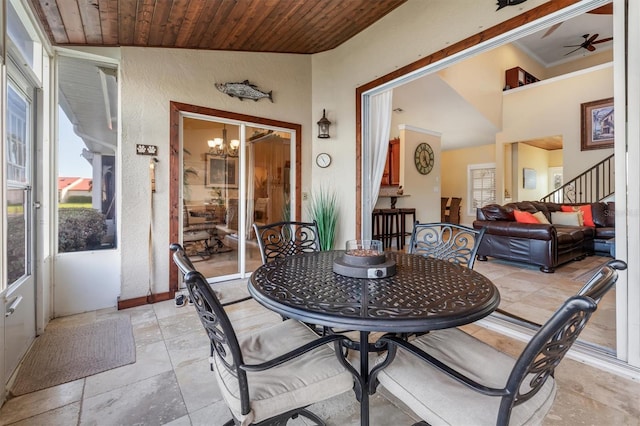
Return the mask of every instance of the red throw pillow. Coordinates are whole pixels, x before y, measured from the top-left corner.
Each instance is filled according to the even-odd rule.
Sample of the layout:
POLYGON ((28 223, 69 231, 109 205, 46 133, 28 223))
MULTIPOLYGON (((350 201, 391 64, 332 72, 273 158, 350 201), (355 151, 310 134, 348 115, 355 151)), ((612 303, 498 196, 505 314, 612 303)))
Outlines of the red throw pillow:
POLYGON ((567 212, 582 211, 583 213, 583 222, 585 226, 595 227, 596 226, 594 222, 592 212, 591 205, 586 205, 574 206, 562 205, 561 208, 563 212, 567 212))
POLYGON ((532 213, 516 210, 513 211, 516 220, 518 223, 522 223, 539 224, 539 220, 535 217, 534 217, 532 213))

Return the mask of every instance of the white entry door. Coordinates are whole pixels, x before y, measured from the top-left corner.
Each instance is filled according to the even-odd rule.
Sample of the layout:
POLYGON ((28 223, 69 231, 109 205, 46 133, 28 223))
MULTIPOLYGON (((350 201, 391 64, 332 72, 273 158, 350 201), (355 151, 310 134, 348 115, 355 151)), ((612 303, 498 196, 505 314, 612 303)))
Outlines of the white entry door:
POLYGON ((7 287, 3 297, 4 311, 4 378, 8 380, 35 337, 35 286, 33 262, 34 244, 32 185, 33 185, 33 164, 32 157, 34 150, 32 88, 14 81, 9 81, 7 93, 6 134, 6 201, 4 206, 7 218, 7 240, 5 249, 6 257, 6 277, 7 287))

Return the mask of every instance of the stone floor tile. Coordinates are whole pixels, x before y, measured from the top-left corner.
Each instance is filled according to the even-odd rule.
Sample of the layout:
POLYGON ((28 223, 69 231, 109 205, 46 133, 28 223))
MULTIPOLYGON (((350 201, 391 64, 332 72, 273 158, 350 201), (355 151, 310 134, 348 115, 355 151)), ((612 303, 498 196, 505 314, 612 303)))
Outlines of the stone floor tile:
POLYGON ((632 417, 621 411, 571 391, 564 386, 561 383, 554 403, 549 414, 544 419, 543 426, 561 426, 570 425, 574 426, 585 425, 611 425, 638 426, 640 421, 637 417, 632 417))
POLYGON ((196 311, 193 306, 186 306, 182 308, 177 308, 181 312, 180 314, 157 319, 164 339, 169 339, 201 329, 202 329, 202 325, 199 319, 196 311))
POLYGON ((130 316, 132 325, 134 330, 138 324, 145 324, 150 321, 157 322, 157 317, 153 305, 146 304, 148 305, 144 305, 132 308, 126 309, 126 311, 130 316))
POLYGON ((81 379, 41 390, 31 393, 12 398, 5 403, 0 410, 0 425, 5 425, 59 408, 81 400, 84 386, 85 379, 81 379))
POLYGON ((187 412, 175 375, 172 370, 89 398, 84 399, 79 425, 161 425, 185 416, 187 412))
POLYGON ((211 404, 192 413, 188 413, 191 420, 191 424, 194 426, 201 426, 222 425, 232 419, 231 413, 223 400, 215 403, 211 404))
POLYGON ((191 426, 192 424, 191 420, 189 416, 190 415, 186 415, 167 423, 166 423, 162 426, 191 426))
POLYGON ((182 314, 183 310, 187 308, 187 306, 180 307, 176 307, 174 299, 173 299, 157 303, 152 305, 155 312, 155 314, 158 319, 170 317, 176 315, 182 314))
POLYGON ((160 327, 155 319, 154 321, 148 321, 144 323, 138 323, 133 329, 133 333, 135 341, 136 347, 141 347, 147 345, 151 343, 159 342, 163 340, 163 338, 160 327))
POLYGON ((12 426, 65 426, 78 424, 81 402, 76 402, 31 417, 12 424, 12 426))
POLYGON ((640 419, 640 382, 635 381, 594 368, 586 366, 578 361, 570 359, 563 362, 556 371, 556 377, 562 389, 564 389, 622 412, 629 416, 640 419))
POLYGON ((210 365, 207 357, 184 364, 175 369, 175 374, 189 414, 214 403, 224 400, 216 380, 215 373, 210 370, 210 365))
POLYGON ((166 346, 174 369, 178 368, 186 364, 190 364, 194 361, 208 358, 210 355, 210 342, 203 327, 201 326, 195 331, 165 340, 166 346))

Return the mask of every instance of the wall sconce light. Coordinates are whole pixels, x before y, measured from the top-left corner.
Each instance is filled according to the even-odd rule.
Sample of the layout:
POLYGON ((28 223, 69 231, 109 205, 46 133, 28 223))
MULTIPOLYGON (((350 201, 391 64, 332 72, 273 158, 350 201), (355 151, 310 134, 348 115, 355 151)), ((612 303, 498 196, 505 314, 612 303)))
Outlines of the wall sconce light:
POLYGON ((330 138, 329 130, 331 123, 326 117, 326 112, 324 108, 323 111, 323 117, 317 122, 318 126, 318 138, 330 138))
POLYGON ((215 138, 207 141, 209 149, 209 153, 220 156, 224 156, 237 157, 239 149, 240 144, 240 140, 234 139, 228 142, 226 130, 226 124, 223 128, 223 134, 222 138, 215 138))

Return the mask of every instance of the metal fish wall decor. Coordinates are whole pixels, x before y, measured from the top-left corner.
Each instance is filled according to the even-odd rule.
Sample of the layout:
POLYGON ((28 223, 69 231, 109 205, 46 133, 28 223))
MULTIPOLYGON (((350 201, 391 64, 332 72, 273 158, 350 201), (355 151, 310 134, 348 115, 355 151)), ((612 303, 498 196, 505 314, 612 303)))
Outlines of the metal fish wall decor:
POLYGON ((523 3, 528 0, 498 0, 497 4, 498 8, 497 7, 496 11, 501 9, 507 6, 512 6, 517 5, 523 3))
POLYGON ((247 80, 241 82, 215 83, 215 87, 220 91, 232 97, 236 97, 241 100, 248 99, 256 101, 266 98, 273 102, 272 91, 266 92, 259 90, 256 85, 252 84, 247 80))

